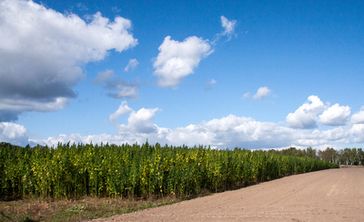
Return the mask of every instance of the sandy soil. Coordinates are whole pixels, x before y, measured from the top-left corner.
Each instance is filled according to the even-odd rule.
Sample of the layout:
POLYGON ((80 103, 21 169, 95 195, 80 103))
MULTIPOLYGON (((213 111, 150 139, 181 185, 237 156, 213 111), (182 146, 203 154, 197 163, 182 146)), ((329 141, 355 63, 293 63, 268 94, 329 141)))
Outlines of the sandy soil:
POLYGON ((327 170, 299 175, 291 176, 280 179, 233 191, 226 192, 186 201, 171 205, 127 214, 104 219, 98 219, 93 221, 149 221, 153 222, 162 221, 274 221, 318 221, 322 222, 329 221, 348 221, 352 222, 357 221, 364 221, 364 168, 343 168, 339 169, 327 170))

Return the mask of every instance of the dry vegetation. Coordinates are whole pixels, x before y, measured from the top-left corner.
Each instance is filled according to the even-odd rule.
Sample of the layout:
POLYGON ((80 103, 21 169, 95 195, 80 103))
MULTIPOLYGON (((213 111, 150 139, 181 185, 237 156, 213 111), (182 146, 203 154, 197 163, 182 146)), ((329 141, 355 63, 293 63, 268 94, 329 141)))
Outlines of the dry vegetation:
POLYGON ((139 200, 135 200, 119 198, 108 198, 86 197, 78 200, 52 200, 30 199, 11 201, 4 201, 0 202, 0 221, 4 222, 23 221, 53 221, 58 222, 71 221, 80 221, 126 213, 143 209, 160 206, 177 202, 178 200, 173 197, 167 197, 155 199, 139 200))

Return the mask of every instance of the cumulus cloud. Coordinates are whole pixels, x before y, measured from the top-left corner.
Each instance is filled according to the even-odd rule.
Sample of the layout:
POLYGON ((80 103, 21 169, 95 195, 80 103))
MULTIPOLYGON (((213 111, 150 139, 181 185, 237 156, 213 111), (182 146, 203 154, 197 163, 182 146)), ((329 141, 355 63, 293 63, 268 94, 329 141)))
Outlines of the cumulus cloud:
POLYGON ((8 122, 0 122, 0 142, 6 142, 18 145, 26 145, 28 142, 27 130, 26 129, 24 126, 14 123, 8 122))
POLYGON ((25 99, 20 98, 15 100, 14 99, 6 98, 0 98, 0 122, 5 122, 11 120, 15 120, 17 119, 19 114, 25 111, 35 111, 33 110, 45 112, 54 111, 58 110, 62 108, 66 105, 68 101, 66 97, 58 97, 54 99, 49 101, 41 101, 25 99))
POLYGON ((353 124, 350 130, 351 135, 354 140, 354 142, 359 143, 363 143, 364 141, 364 124, 353 124))
POLYGON ((138 86, 135 84, 124 81, 111 70, 107 70, 102 72, 101 72, 96 76, 95 81, 96 83, 101 85, 108 91, 107 95, 114 98, 120 99, 131 98, 135 98, 138 94, 138 86))
POLYGON ((118 125, 118 133, 114 135, 108 134, 83 135, 77 134, 61 134, 57 136, 49 137, 46 139, 33 139, 33 143, 45 144, 52 146, 56 146, 59 142, 64 143, 91 143, 98 144, 102 143, 117 144, 129 143, 130 144, 147 142, 147 140, 153 143, 157 142, 162 143, 166 143, 165 137, 169 131, 169 129, 159 127, 154 122, 154 117, 160 109, 156 108, 141 108, 138 110, 134 110, 128 106, 127 102, 123 102, 114 113, 109 116, 109 119, 115 123, 120 116, 128 114, 127 123, 118 125))
POLYGON ((110 114, 109 119, 111 122, 115 122, 119 117, 128 113, 132 111, 132 110, 128 105, 126 101, 125 101, 123 102, 122 102, 118 109, 114 112, 115 113, 110 114))
MULTIPOLYGON (((314 128, 318 126, 317 123, 320 123, 324 125, 331 126, 342 126, 346 125, 351 114, 351 108, 348 106, 342 106, 338 104, 333 104, 335 105, 329 106, 324 104, 319 97, 315 96, 310 96, 307 103, 305 103, 301 106, 294 112, 287 115, 286 120, 289 126, 293 128, 301 128, 303 129, 314 128)), ((355 121, 360 116, 355 116, 355 121)))
POLYGON ((249 148, 281 146, 286 146, 291 143, 290 134, 290 129, 282 127, 273 123, 265 122, 260 122, 250 118, 233 115, 229 115, 224 117, 197 124, 192 124, 182 128, 178 128, 170 133, 167 138, 170 142, 175 141, 179 144, 186 144, 190 145, 199 144, 207 144, 218 147, 229 147, 231 148, 236 146, 249 148))
POLYGON ((208 56, 213 51, 211 46, 207 41, 195 36, 191 36, 182 41, 173 40, 170 36, 166 36, 159 48, 159 53, 154 63, 154 72, 158 79, 159 86, 164 87, 174 87, 178 85, 184 78, 192 74, 202 59, 208 56))
POLYGON ((109 119, 110 121, 115 122, 119 117, 128 113, 129 113, 127 124, 120 124, 119 127, 119 131, 122 132, 127 132, 140 133, 144 134, 145 133, 149 133, 157 131, 158 126, 154 123, 154 117, 159 110, 161 109, 157 108, 140 108, 140 109, 136 111, 129 107, 127 102, 125 101, 121 103, 121 104, 118 108, 114 113, 110 114, 109 119))
POLYGON ((313 95, 308 97, 308 101, 299 107, 295 112, 287 114, 286 121, 290 127, 295 128, 307 129, 308 128, 315 128, 317 125, 317 115, 321 113, 325 110, 325 105, 318 96, 313 95))
POLYGON ((307 102, 298 108, 295 112, 291 114, 291 118, 295 117, 294 125, 299 127, 286 126, 280 122, 269 122, 259 121, 249 117, 235 115, 231 114, 222 117, 174 128, 169 128, 160 126, 155 123, 154 119, 160 110, 159 108, 142 108, 135 110, 129 107, 127 103, 123 102, 114 113, 110 115, 110 120, 115 121, 122 115, 129 114, 125 122, 118 125, 118 133, 114 135, 104 134, 83 136, 78 134, 65 135, 61 135, 38 141, 49 145, 56 145, 59 141, 63 142, 102 143, 113 143, 117 144, 128 143, 143 143, 147 140, 152 143, 179 145, 209 145, 216 148, 232 148, 237 147, 254 149, 265 148, 278 148, 294 146, 299 147, 306 147, 311 146, 317 148, 336 147, 341 148, 355 144, 360 144, 364 142, 364 124, 359 123, 330 127, 309 129, 308 126, 315 124, 319 120, 319 116, 332 107, 336 107, 335 105, 328 107, 316 96, 309 96, 307 102))
MULTIPOLYGON (((115 113, 111 114, 110 118, 115 120, 121 115, 129 114, 127 122, 119 125, 117 135, 109 135, 105 134, 88 136, 70 135, 70 141, 85 142, 96 141, 122 143, 142 143, 147 140, 152 143, 180 145, 186 144, 190 146, 202 144, 220 148, 232 148, 236 147, 251 148, 275 148, 293 146, 305 147, 310 146, 323 147, 339 144, 346 144, 364 141, 364 124, 357 124, 352 126, 338 127, 326 130, 322 130, 316 129, 312 130, 288 127, 278 123, 258 121, 252 118, 230 114, 226 116, 198 123, 190 124, 186 126, 174 128, 167 128, 158 126, 154 121, 155 115, 159 112, 160 108, 141 108, 137 110, 130 108, 126 102, 123 102, 115 113)), ((309 101, 302 109, 311 111, 318 109, 320 102, 314 97, 309 97, 309 101)), ((58 141, 52 137, 42 142, 51 144, 51 141, 58 141)), ((67 136, 61 135, 60 139, 63 141, 67 136)))
POLYGON ((110 49, 120 52, 136 45, 137 41, 130 32, 131 24, 130 20, 118 16, 112 21, 97 12, 88 23, 75 14, 64 14, 45 7, 32 1, 18 0, 2 0, 0 4, 0 78, 0 120, 15 120, 19 114, 25 111, 54 111, 49 108, 50 104, 57 104, 56 109, 62 108, 65 100, 77 96, 72 87, 83 77, 82 65, 87 63, 104 59, 110 49), (13 101, 10 105, 9 101, 13 101))
POLYGON ((120 83, 116 86, 117 91, 116 93, 112 93, 108 94, 112 97, 117 98, 134 98, 137 96, 138 92, 137 86, 133 84, 124 83, 120 83))
POLYGON ((57 146, 58 143, 64 143, 64 144, 69 142, 72 143, 81 143, 88 144, 92 143, 95 144, 99 144, 103 143, 104 144, 108 143, 111 144, 120 144, 127 143, 132 144, 136 142, 134 141, 130 140, 125 140, 119 135, 102 134, 90 135, 70 134, 68 135, 64 134, 60 134, 60 135, 52 137, 48 137, 47 139, 41 140, 33 140, 34 143, 43 144, 45 144, 51 146, 57 146))
POLYGON ((155 115, 159 110, 158 108, 154 108, 150 109, 146 108, 141 108, 141 109, 131 112, 131 113, 128 119, 128 124, 126 125, 120 125, 120 131, 127 129, 137 133, 149 133, 156 132, 158 128, 158 127, 153 121, 155 115))
POLYGON ((253 98, 258 100, 266 97, 271 93, 271 91, 268 87, 264 86, 259 88, 258 89, 254 96, 253 97, 253 98))
POLYGON ((112 135, 106 134, 82 136, 77 134, 63 135, 49 138, 38 142, 44 143, 50 145, 56 145, 58 141, 65 142, 72 141, 70 142, 97 143, 113 143, 117 144, 128 143, 142 143, 147 140, 152 143, 170 144, 177 145, 187 145, 192 146, 201 144, 219 148, 232 148, 236 147, 249 148, 277 148, 293 146, 304 147, 311 146, 321 148, 325 148, 329 146, 341 145, 364 142, 364 124, 357 124, 352 126, 342 127, 338 127, 327 130, 322 130, 316 129, 312 130, 291 128, 277 123, 258 121, 252 118, 233 115, 232 114, 207 121, 176 128, 163 128, 152 122, 159 109, 142 108, 137 111, 132 111, 129 116, 127 123, 120 125, 118 134, 112 135))
POLYGON ((138 60, 134 58, 132 59, 130 59, 128 63, 124 69, 124 72, 128 72, 134 70, 139 64, 138 60))
POLYGON ((111 135, 103 134, 99 135, 81 136, 77 134, 73 134, 68 136, 62 135, 55 137, 51 137, 41 142, 50 145, 56 145, 58 141, 65 142, 81 142, 86 143, 99 141, 119 144, 126 143, 142 143, 147 140, 152 143, 158 142, 163 144, 186 145, 192 146, 200 144, 223 148, 232 148, 236 146, 249 148, 276 147, 289 146, 292 142, 292 129, 267 122, 260 122, 250 118, 232 115, 196 124, 191 124, 184 127, 180 127, 173 129, 160 127, 153 122, 153 118, 159 109, 152 109, 142 108, 137 111, 133 111, 129 116, 127 124, 120 124, 118 135, 111 135))
POLYGON ((351 122, 355 124, 364 124, 364 108, 363 108, 357 113, 353 114, 351 118, 351 122))
POLYGON ((334 104, 325 110, 319 117, 321 123, 326 125, 335 126, 345 125, 347 121, 350 116, 351 112, 351 110, 349 106, 341 106, 338 104, 334 104))
POLYGON ((264 98, 270 95, 271 94, 271 90, 266 86, 263 86, 258 88, 255 94, 253 94, 249 92, 244 93, 243 96, 245 98, 251 98, 255 100, 259 100, 264 98))

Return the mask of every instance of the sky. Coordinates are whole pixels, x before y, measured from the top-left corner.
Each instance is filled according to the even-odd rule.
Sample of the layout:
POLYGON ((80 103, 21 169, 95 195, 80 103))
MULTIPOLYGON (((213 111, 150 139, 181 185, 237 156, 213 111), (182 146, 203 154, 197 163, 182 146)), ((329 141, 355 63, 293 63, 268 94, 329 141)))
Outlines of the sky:
POLYGON ((19 0, 0 0, 0 141, 23 145, 30 144, 55 145, 59 142, 92 143, 141 143, 146 142, 177 145, 204 145, 219 148, 231 148, 238 147, 252 149, 266 148, 305 147, 326 148, 363 147, 364 137, 364 48, 364 1, 202 1, 139 1, 95 0, 91 1, 19 0))

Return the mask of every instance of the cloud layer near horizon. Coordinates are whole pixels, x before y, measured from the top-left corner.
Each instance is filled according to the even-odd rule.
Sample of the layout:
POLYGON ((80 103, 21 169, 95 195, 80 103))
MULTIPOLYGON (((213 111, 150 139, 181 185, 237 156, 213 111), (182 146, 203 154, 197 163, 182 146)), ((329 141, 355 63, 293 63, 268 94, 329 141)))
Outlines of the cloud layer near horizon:
MULTIPOLYGON (((363 111, 353 114, 354 123, 348 122, 341 122, 342 125, 330 124, 335 127, 322 129, 320 124, 328 124, 324 121, 320 121, 320 117, 324 112, 331 113, 332 106, 336 109, 340 105, 326 106, 318 96, 310 96, 307 103, 305 103, 294 112, 295 121, 298 125, 288 122, 288 126, 284 123, 264 122, 256 120, 252 118, 230 114, 226 116, 184 126, 175 128, 169 128, 158 126, 153 120, 155 116, 160 112, 160 108, 141 108, 138 110, 131 109, 126 102, 122 102, 120 106, 114 113, 110 115, 110 120, 116 122, 118 118, 123 115, 128 115, 127 123, 122 123, 118 125, 118 131, 115 135, 105 134, 83 136, 78 134, 64 135, 60 135, 42 140, 32 141, 44 144, 55 145, 59 142, 102 143, 114 143, 118 144, 127 143, 142 143, 147 140, 152 143, 180 145, 184 144, 190 146, 202 144, 220 148, 232 148, 236 147, 249 148, 277 148, 293 146, 303 147, 314 146, 312 147, 324 148, 328 146, 343 147, 352 144, 360 143, 364 142, 364 124, 359 121, 363 111)), ((337 120, 337 113, 334 115, 324 114, 334 118, 329 118, 328 119, 337 120)), ((291 112, 288 116, 292 116, 291 112)))

